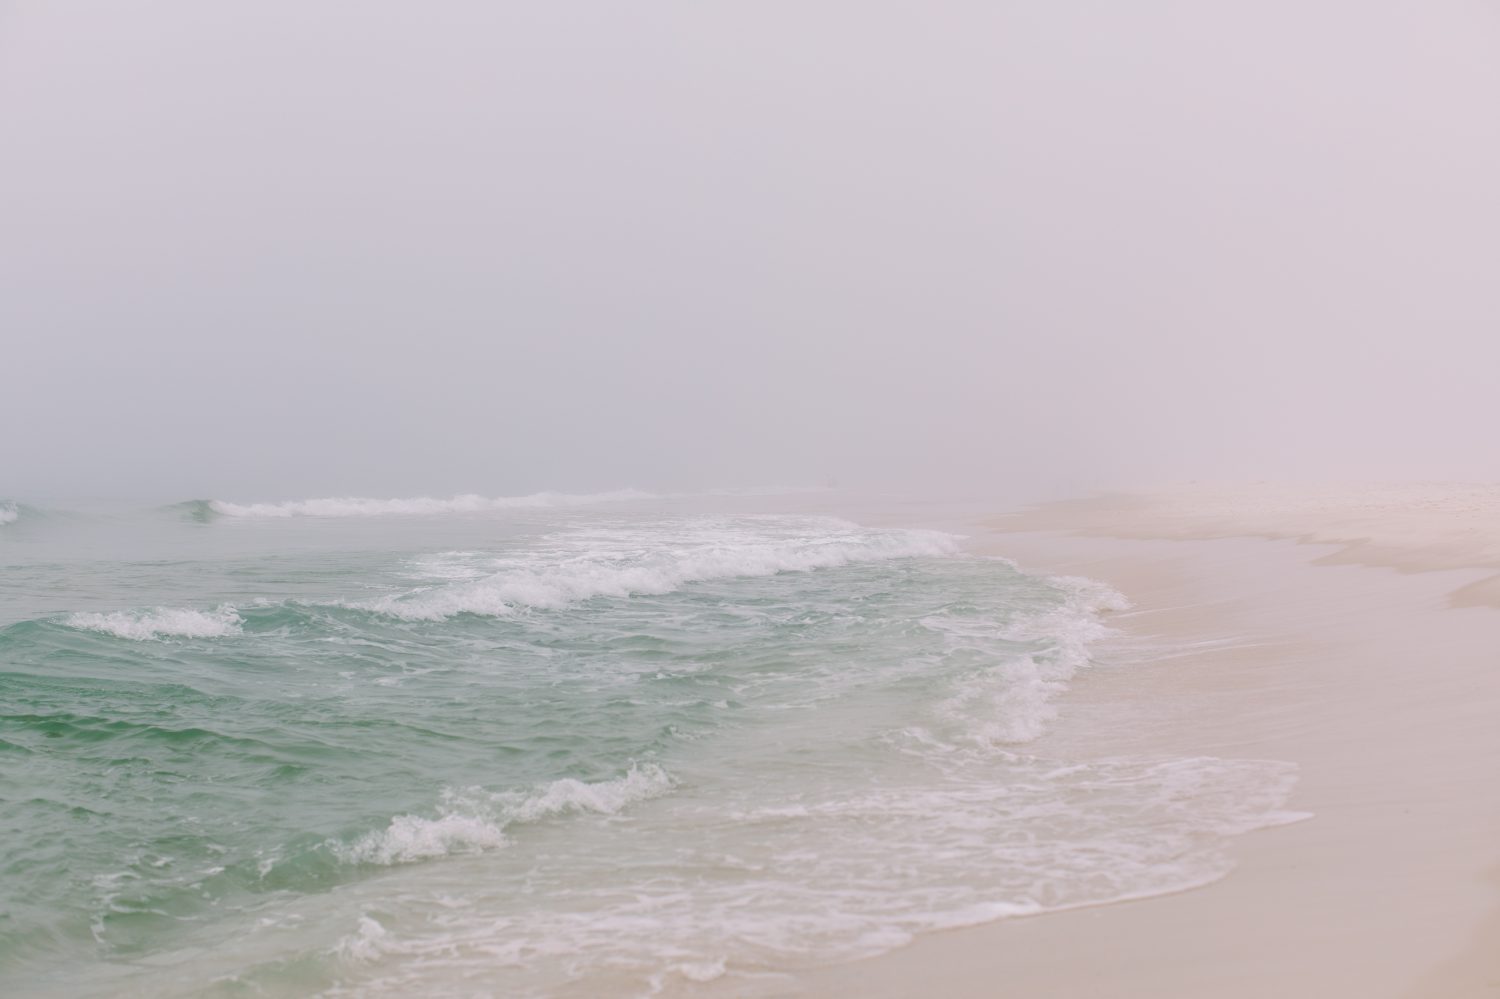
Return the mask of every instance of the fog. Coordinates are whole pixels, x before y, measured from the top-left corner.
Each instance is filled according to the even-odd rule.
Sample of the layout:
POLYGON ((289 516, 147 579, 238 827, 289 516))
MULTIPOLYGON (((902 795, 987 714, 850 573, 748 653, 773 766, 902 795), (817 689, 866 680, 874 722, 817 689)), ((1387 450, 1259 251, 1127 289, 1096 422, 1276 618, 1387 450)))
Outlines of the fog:
POLYGON ((1193 477, 1497 477, 1500 328, 1500 8, 1491 2, 762 2, 420 2, 304 0, 113 2, 0 3, 0 493, 239 498, 820 484, 1041 495, 1193 477))

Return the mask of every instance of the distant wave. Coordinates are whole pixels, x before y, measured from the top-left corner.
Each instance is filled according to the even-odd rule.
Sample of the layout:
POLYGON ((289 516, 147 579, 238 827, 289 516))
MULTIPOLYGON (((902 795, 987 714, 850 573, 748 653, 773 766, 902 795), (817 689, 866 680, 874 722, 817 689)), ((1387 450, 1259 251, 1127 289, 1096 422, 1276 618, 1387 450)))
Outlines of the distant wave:
POLYGON ((565 777, 526 791, 487 793, 474 789, 445 791, 438 815, 432 818, 409 814, 395 816, 384 829, 374 831, 350 843, 331 841, 328 845, 335 856, 348 863, 391 865, 453 854, 479 852, 504 845, 504 828, 515 823, 527 823, 570 813, 616 814, 630 804, 668 793, 677 783, 665 770, 654 764, 637 764, 617 779, 591 783, 565 777))
MULTIPOLYGON (((665 538, 650 547, 633 531, 581 532, 577 539, 579 554, 549 550, 530 562, 494 569, 463 570, 463 578, 371 599, 308 604, 293 600, 249 606, 222 605, 210 610, 181 607, 157 607, 106 612, 74 612, 58 622, 71 629, 97 632, 135 641, 177 638, 219 638, 241 635, 248 618, 261 630, 273 621, 285 625, 303 620, 310 607, 372 613, 407 621, 441 621, 465 614, 498 618, 526 609, 560 609, 597 597, 655 596, 674 592, 689 584, 722 579, 763 577, 897 559, 951 554, 958 549, 959 537, 941 532, 909 529, 868 529, 833 518, 790 518, 790 526, 775 518, 763 518, 782 530, 782 534, 758 533, 754 527, 718 521, 665 538)), ((428 566, 420 575, 443 575, 428 566)))
POLYGON ((185 519, 202 523, 209 523, 219 516, 213 508, 214 501, 200 499, 178 503, 162 508, 165 511, 176 512, 185 519))
POLYGON ((43 509, 12 500, 6 500, 0 499, 0 527, 20 522, 29 522, 66 512, 64 511, 43 509))
POLYGON ((828 491, 824 487, 771 486, 754 488, 714 489, 697 492, 649 492, 631 488, 582 494, 547 491, 518 496, 487 497, 476 494, 461 494, 447 498, 423 496, 403 498, 325 497, 269 503, 238 503, 217 499, 196 499, 171 506, 189 519, 206 522, 222 517, 238 518, 347 517, 433 515, 519 509, 563 508, 635 501, 705 498, 755 497, 828 491))
POLYGON ((554 508, 643 500, 657 498, 657 494, 630 489, 589 494, 543 492, 522 496, 485 497, 475 494, 462 494, 447 498, 420 497, 383 499, 359 497, 327 497, 271 503, 239 504, 221 500, 197 500, 178 505, 194 519, 208 520, 216 516, 240 518, 350 517, 425 515, 480 512, 511 509, 554 508))
POLYGON ((104 633, 131 640, 140 641, 170 637, 197 638, 225 637, 240 634, 243 621, 233 607, 223 606, 212 611, 202 611, 184 608, 155 608, 147 610, 94 613, 81 612, 69 615, 62 623, 72 628, 104 633))
POLYGON ((899 529, 872 530, 829 518, 799 536, 769 537, 728 530, 705 530, 673 539, 655 549, 592 553, 532 566, 510 567, 480 578, 347 605, 410 620, 441 620, 464 614, 501 617, 522 607, 544 609, 560 608, 592 598, 666 594, 694 582, 741 577, 756 577, 844 566, 856 563, 953 553, 957 547, 957 537, 936 531, 899 529))

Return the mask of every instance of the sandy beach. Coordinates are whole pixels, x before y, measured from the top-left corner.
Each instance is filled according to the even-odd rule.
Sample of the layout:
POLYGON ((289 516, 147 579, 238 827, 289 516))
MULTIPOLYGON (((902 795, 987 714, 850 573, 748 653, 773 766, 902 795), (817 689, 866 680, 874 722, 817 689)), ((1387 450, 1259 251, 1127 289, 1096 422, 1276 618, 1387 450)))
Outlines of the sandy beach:
POLYGON ((1179 754, 1295 762, 1301 777, 1289 806, 1308 818, 1235 838, 1230 848, 1236 866, 1227 877, 1206 887, 1167 896, 1015 919, 926 936, 884 956, 807 975, 798 986, 804 994, 881 996, 1258 997, 1266 996, 1477 997, 1500 995, 1500 531, 1500 488, 1468 486, 1294 488, 1263 485, 1229 488, 1188 487, 1156 495, 1120 495, 1048 505, 983 521, 974 545, 1034 569, 1095 577, 1118 587, 1135 606, 1113 618, 1122 633, 1059 701, 1060 719, 1029 751, 1079 758, 1179 754))

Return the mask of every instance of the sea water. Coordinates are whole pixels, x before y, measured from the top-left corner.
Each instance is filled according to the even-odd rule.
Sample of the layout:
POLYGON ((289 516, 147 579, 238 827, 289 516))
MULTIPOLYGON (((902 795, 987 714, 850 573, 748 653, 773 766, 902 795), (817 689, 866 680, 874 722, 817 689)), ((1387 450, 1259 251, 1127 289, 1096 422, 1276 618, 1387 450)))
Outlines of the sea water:
POLYGON ((1285 764, 1207 759, 1054 759, 1027 750, 1053 719, 1057 696, 1087 664, 1124 598, 1095 582, 1028 575, 1007 560, 970 554, 953 533, 861 525, 845 519, 627 491, 593 496, 183 503, 158 508, 73 510, 0 503, 0 992, 17 995, 637 995, 718 987, 775 992, 787 971, 891 950, 923 931, 1189 888, 1226 872, 1225 837, 1277 821, 1294 775, 1285 764))

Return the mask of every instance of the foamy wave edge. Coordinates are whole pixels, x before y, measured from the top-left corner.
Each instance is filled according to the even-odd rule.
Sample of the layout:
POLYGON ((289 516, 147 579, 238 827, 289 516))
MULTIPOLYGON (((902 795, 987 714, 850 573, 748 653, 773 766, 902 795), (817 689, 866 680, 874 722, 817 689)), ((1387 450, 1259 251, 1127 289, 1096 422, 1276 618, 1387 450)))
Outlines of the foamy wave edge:
POLYGON ((591 783, 565 777, 526 791, 486 792, 476 788, 444 790, 435 818, 403 813, 392 818, 386 828, 367 834, 349 843, 331 839, 324 845, 341 861, 352 864, 395 865, 450 855, 478 853, 505 845, 507 827, 571 813, 615 814, 634 803, 663 795, 675 788, 677 781, 658 764, 633 764, 621 778, 591 783))
POLYGON ((621 597, 668 594, 690 583, 719 579, 759 577, 837 567, 858 563, 950 554, 957 550, 959 539, 953 535, 927 530, 886 530, 838 540, 804 539, 727 547, 705 545, 653 564, 622 565, 603 560, 581 560, 542 570, 521 569, 501 572, 482 579, 346 605, 407 620, 444 620, 464 613, 492 617, 514 613, 518 608, 557 609, 596 597, 621 597))
MULTIPOLYGON (((1107 614, 1128 609, 1132 605, 1125 596, 1103 582, 1082 577, 1045 577, 1045 581, 1064 595, 1060 605, 1020 618, 992 635, 1006 642, 1022 642, 1034 646, 1034 651, 1021 655, 1002 656, 993 664, 956 683, 954 692, 935 707, 940 719, 958 730, 960 741, 991 748, 1034 741, 1058 715, 1054 701, 1078 672, 1091 664, 1093 646, 1120 633, 1106 622, 1107 614)), ((920 741, 951 745, 951 741, 919 725, 907 731, 920 741)), ((953 634, 954 643, 983 645, 988 636, 973 636, 953 634)), ((923 625, 946 631, 938 618, 926 618, 923 625)))
POLYGON ((207 501, 207 509, 217 515, 236 518, 347 517, 432 515, 456 513, 470 513, 511 509, 552 508, 658 499, 657 494, 630 489, 589 494, 543 492, 522 496, 485 497, 477 494, 462 494, 447 498, 420 497, 404 498, 327 497, 272 503, 238 504, 216 499, 207 501))
POLYGON ((172 637, 193 638, 213 638, 240 635, 243 622, 234 608, 224 605, 211 611, 160 607, 144 610, 103 613, 81 612, 70 615, 62 622, 68 627, 80 630, 99 632, 135 641, 142 641, 172 637))

